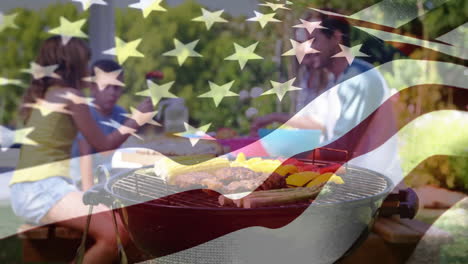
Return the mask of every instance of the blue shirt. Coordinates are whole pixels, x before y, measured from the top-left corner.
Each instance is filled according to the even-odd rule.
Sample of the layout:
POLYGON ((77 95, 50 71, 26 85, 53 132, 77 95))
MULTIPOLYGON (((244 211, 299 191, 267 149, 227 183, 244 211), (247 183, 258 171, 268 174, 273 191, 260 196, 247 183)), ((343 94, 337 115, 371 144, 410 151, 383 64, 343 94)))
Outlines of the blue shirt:
MULTIPOLYGON (((127 113, 124 108, 120 107, 121 106, 115 105, 113 109, 111 114, 108 116, 104 116, 100 113, 94 108, 90 107, 90 111, 93 118, 97 123, 102 132, 107 135, 114 132, 115 128, 101 123, 104 122, 109 122, 112 120, 114 120, 121 124, 123 124, 127 118, 123 114, 127 113)), ((77 137, 74 142, 72 148, 72 157, 76 157, 80 156, 78 141, 84 139, 84 136, 80 133, 78 133, 77 137)), ((92 153, 97 153, 93 148, 92 153)))
MULTIPOLYGON (((101 131, 106 135, 110 134, 115 131, 115 128, 101 123, 104 122, 110 122, 112 119, 121 124, 123 124, 127 118, 123 114, 127 113, 124 108, 116 105, 109 116, 104 116, 95 109, 91 107, 90 111, 93 118, 97 123, 101 131)), ((70 163, 70 173, 75 182, 76 181, 81 180, 81 174, 79 160, 80 155, 79 146, 79 141, 84 139, 84 136, 79 132, 72 146, 72 159, 70 163)), ((96 150, 92 148, 93 159, 93 170, 99 165, 110 161, 105 159, 97 158, 103 155, 95 154, 96 150)))

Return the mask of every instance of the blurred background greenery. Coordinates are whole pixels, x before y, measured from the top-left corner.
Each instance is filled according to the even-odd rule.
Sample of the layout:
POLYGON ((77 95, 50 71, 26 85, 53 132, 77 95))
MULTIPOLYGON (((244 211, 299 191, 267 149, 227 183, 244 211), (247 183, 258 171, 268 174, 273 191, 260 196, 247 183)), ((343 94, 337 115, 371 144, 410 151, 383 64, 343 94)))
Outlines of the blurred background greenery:
MULTIPOLYGON (((233 17, 226 13, 222 15, 230 23, 217 23, 210 30, 206 30, 204 23, 194 22, 190 19, 201 15, 201 6, 194 1, 189 1, 144 19, 138 9, 116 9, 116 36, 128 41, 143 37, 139 50, 145 55, 144 59, 129 59, 124 66, 126 73, 126 91, 120 102, 124 107, 135 106, 141 99, 136 92, 146 89, 145 73, 155 70, 164 71, 165 78, 161 83, 177 81, 171 91, 186 100, 192 125, 197 126, 212 123, 211 132, 223 127, 231 127, 242 135, 248 132, 251 119, 246 115, 246 110, 252 107, 258 110, 258 116, 277 111, 293 112, 292 101, 297 92, 290 92, 281 103, 274 95, 252 98, 242 101, 237 97, 226 97, 217 108, 211 99, 196 97, 209 90, 208 81, 222 84, 235 80, 232 90, 237 93, 243 90, 248 92, 255 87, 260 87, 265 91, 271 88, 270 80, 285 82, 294 77, 295 58, 278 56, 290 49, 289 39, 292 35, 291 26, 298 24, 299 18, 303 18, 306 7, 333 8, 345 14, 352 14, 377 2, 376 0, 352 1, 315 1, 295 0, 292 11, 278 10, 276 17, 284 23, 270 23, 263 30, 256 22, 245 22, 245 16, 233 17), (166 57, 161 54, 172 49, 174 37, 185 43, 200 39, 195 51, 202 54, 203 58, 189 58, 181 68, 174 57, 166 57), (237 62, 223 60, 234 52, 233 42, 246 46, 258 42, 256 53, 265 59, 250 61, 242 71, 237 62)), ((18 13, 15 22, 20 29, 6 29, 0 33, 0 53, 4 55, 0 61, 0 74, 3 78, 20 79, 26 84, 31 80, 29 75, 21 73, 20 69, 28 68, 30 62, 34 60, 41 41, 50 36, 46 31, 58 25, 61 15, 72 21, 90 16, 88 12, 84 12, 72 3, 64 4, 57 3, 38 10, 19 8, 9 11, 18 13)), ((406 5, 404 10, 424 14, 400 26, 399 30, 408 34, 419 35, 429 39, 437 37, 466 22, 468 11, 468 3, 462 0, 442 1, 409 1, 399 0, 393 2, 406 5), (433 5, 440 6, 432 10, 433 5)), ((423 162, 411 172, 409 185, 433 184, 466 191, 468 184, 467 158, 438 155, 423 162)), ((457 95, 443 89, 436 93, 430 93, 419 87, 395 103, 398 121, 404 123, 424 112, 442 109, 453 109, 467 101, 457 101, 457 95), (409 104, 415 97, 419 98, 416 104, 409 104)), ((416 48, 404 54, 394 47, 355 29, 351 37, 353 43, 364 43, 365 52, 373 56, 367 60, 374 64, 380 64, 401 57, 438 60, 460 63, 459 59, 416 48)), ((2 124, 13 126, 18 125, 17 108, 26 87, 0 86, 0 120, 2 124)), ((406 69, 407 76, 398 76, 394 78, 422 78, 413 74, 411 69, 406 69)), ((402 148, 403 156, 421 150, 402 148)), ((258 7, 258 12, 271 13, 268 7, 258 7)), ((376 18, 386 14, 375 13, 376 18)), ((82 30, 87 33, 87 23, 82 30)), ((427 78, 434 78, 429 71, 427 78)))
MULTIPOLYGON (((165 13, 159 12, 144 19, 138 9, 116 9, 116 35, 127 41, 143 38, 139 50, 145 55, 145 59, 130 59, 124 64, 127 90, 119 103, 126 108, 137 105, 141 98, 134 93, 146 89, 145 74, 156 69, 164 72, 165 78, 162 82, 177 81, 172 90, 177 96, 185 98, 190 112, 191 122, 194 126, 212 123, 211 132, 223 127, 234 128, 240 135, 247 134, 251 120, 245 113, 250 107, 257 108, 259 116, 276 111, 293 112, 292 102, 295 92, 288 93, 282 103, 274 96, 262 96, 241 101, 236 97, 226 97, 217 108, 211 99, 196 97, 209 90, 208 81, 222 84, 235 80, 232 90, 237 93, 259 87, 265 91, 270 88, 270 80, 285 82, 294 77, 295 57, 278 57, 290 48, 289 39, 292 35, 291 26, 299 23, 299 18, 303 18, 306 7, 333 8, 344 14, 350 15, 380 1, 375 0, 345 1, 339 0, 294 0, 293 11, 278 10, 276 17, 284 23, 271 23, 263 30, 255 22, 245 22, 245 16, 233 17, 226 13, 222 16, 230 22, 215 24, 208 32, 203 24, 190 20, 201 15, 201 6, 193 1, 186 1, 182 4, 171 8, 165 13), (200 39, 196 49, 204 58, 190 58, 180 68, 175 58, 161 55, 172 49, 174 37, 185 43, 200 39), (260 41, 256 51, 264 60, 250 61, 242 71, 237 62, 223 60, 234 52, 234 42, 244 46, 250 45, 260 41)), ((426 143, 417 145, 407 144, 400 149, 404 168, 412 168, 405 180, 407 184, 414 187, 431 184, 468 193, 468 159, 465 152, 457 152, 457 156, 448 154, 433 156, 423 161, 414 162, 420 156, 431 152, 438 144, 468 146, 466 133, 463 127, 458 130, 445 129, 437 123, 424 125, 425 134, 415 134, 410 129, 402 137, 403 141, 410 142, 417 138, 426 143)), ((59 18, 63 16, 72 21, 88 17, 90 12, 83 12, 72 3, 49 5, 37 10, 18 8, 6 12, 19 14, 14 21, 19 29, 6 29, 0 32, 0 77, 21 80, 26 84, 30 82, 30 75, 19 72, 34 60, 41 42, 51 35, 46 32, 59 24, 59 18)), ((401 5, 405 11, 422 15, 404 24, 398 30, 403 33, 421 36, 427 39, 434 39, 467 22, 468 0, 393 0, 392 3, 401 5)), ((466 107, 466 100, 446 89, 428 92, 421 86, 395 101, 395 108, 399 124, 404 124, 425 112, 466 107)), ((398 58, 411 58, 444 61, 467 65, 466 61, 426 50, 415 48, 402 52, 394 47, 355 29, 351 37, 354 43, 365 43, 365 52, 372 55, 368 62, 379 64, 398 58)), ((441 263, 466 263, 466 226, 461 229, 459 224, 450 225, 452 219, 466 219, 466 209, 463 215, 449 215, 435 224, 461 236, 461 241, 447 246, 441 263)), ((18 125, 17 109, 26 87, 3 85, 0 89, 0 124, 14 127, 18 125)), ((4 263, 14 263, 20 253, 18 241, 11 242, 3 241, 0 246, 0 260, 4 263), (14 250, 14 257, 3 255, 14 250)), ((1 204, 0 211, 3 221, 15 226, 0 226, 0 233, 15 229, 20 223, 8 206, 1 204)), ((404 76, 392 76, 401 80, 415 78, 438 78, 428 71, 427 76, 417 76, 414 68, 407 68, 404 76)), ((258 7, 258 12, 272 13, 268 7, 258 7)), ((387 14, 377 12, 372 15, 378 18, 387 14)), ((89 24, 85 24, 82 31, 86 32, 89 24)))

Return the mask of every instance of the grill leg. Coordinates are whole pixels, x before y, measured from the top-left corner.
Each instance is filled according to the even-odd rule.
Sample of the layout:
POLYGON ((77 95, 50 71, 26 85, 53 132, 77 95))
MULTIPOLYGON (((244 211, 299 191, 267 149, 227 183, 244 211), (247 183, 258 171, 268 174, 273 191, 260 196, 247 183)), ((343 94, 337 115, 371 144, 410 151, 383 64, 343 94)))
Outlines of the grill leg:
POLYGON ((79 247, 77 251, 76 260, 75 258, 75 263, 80 264, 84 263, 83 262, 84 255, 86 248, 86 242, 92 215, 93 207, 93 205, 90 205, 85 228, 83 233, 81 242, 79 247))
POLYGON ((119 253, 120 257, 120 263, 123 264, 127 264, 128 262, 128 260, 122 243, 119 232, 118 227, 115 210, 115 206, 112 206, 111 209, 112 209, 112 213, 113 223, 115 231, 118 248, 119 253))

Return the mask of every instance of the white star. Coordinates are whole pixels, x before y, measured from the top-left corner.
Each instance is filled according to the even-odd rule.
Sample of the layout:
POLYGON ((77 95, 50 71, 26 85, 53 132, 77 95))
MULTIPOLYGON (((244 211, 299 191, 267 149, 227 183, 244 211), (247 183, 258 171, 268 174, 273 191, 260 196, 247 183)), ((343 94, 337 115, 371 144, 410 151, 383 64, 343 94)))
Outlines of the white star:
POLYGON ((181 67, 188 57, 202 57, 202 55, 198 53, 194 50, 199 40, 196 40, 187 44, 181 43, 178 39, 174 39, 174 41, 175 49, 172 50, 163 54, 163 56, 173 56, 177 57, 179 65, 181 67))
POLYGON ((61 78, 58 74, 54 73, 55 71, 58 67, 58 65, 56 65, 42 66, 34 62, 30 62, 30 68, 28 69, 22 69, 21 72, 28 73, 32 75, 34 79, 39 80, 37 79, 41 79, 45 77, 49 77, 58 79, 62 79, 61 78))
MULTIPOLYGON (((292 2, 287 0, 283 2, 285 2, 285 5, 291 5, 294 3, 292 2)), ((281 0, 276 0, 276 2, 279 2, 283 0, 281 0)))
POLYGON ((247 19, 247 21, 252 21, 259 22, 262 28, 263 28, 270 22, 282 22, 279 20, 274 18, 274 17, 276 14, 275 13, 265 14, 259 13, 261 12, 254 11, 255 15, 255 17, 247 19))
POLYGON ((111 118, 110 122, 105 121, 101 121, 101 124, 103 124, 116 129, 117 130, 123 135, 129 134, 141 140, 143 140, 140 136, 136 134, 136 132, 137 130, 123 125, 116 121, 112 119, 111 118))
POLYGON ((54 112, 67 114, 71 114, 73 113, 66 109, 67 104, 63 103, 52 103, 47 101, 43 99, 37 98, 35 103, 29 103, 25 104, 25 107, 33 108, 39 110, 42 116, 46 116, 54 112))
POLYGON ((258 42, 255 43, 245 48, 241 46, 236 43, 234 43, 235 50, 234 54, 224 59, 227 60, 237 60, 239 63, 241 69, 243 69, 248 61, 250 60, 254 60, 263 59, 262 57, 254 53, 255 50, 258 44, 258 42))
POLYGON ((326 27, 321 26, 321 21, 316 21, 312 22, 305 20, 301 19, 299 20, 303 23, 293 26, 293 28, 305 28, 308 32, 310 35, 316 29, 326 29, 326 27))
POLYGON ((339 45, 342 51, 332 56, 332 58, 334 58, 345 57, 349 65, 351 65, 355 58, 356 57, 368 57, 370 56, 366 54, 359 51, 361 50, 362 44, 357 45, 352 47, 351 48, 340 44, 339 45))
POLYGON ((61 36, 63 45, 65 45, 70 41, 72 37, 87 38, 87 35, 81 31, 81 27, 86 23, 86 19, 77 20, 79 21, 72 22, 63 17, 60 17, 60 26, 56 28, 49 30, 49 33, 59 35, 61 36))
POLYGON ((80 2, 82 4, 83 10, 87 10, 90 6, 94 4, 101 5, 107 5, 107 3, 105 1, 101 0, 71 0, 74 2, 80 2))
POLYGON ((162 125, 152 119, 157 115, 157 111, 144 113, 133 107, 130 108, 132 114, 127 113, 123 113, 122 115, 128 118, 130 118, 134 120, 139 126, 143 126, 145 124, 149 124, 157 126, 161 126, 162 125))
POLYGON ((203 139, 214 140, 216 140, 215 139, 208 135, 206 133, 211 125, 211 123, 208 124, 200 127, 199 128, 195 128, 189 125, 188 123, 184 122, 185 129, 186 131, 181 133, 177 133, 173 135, 188 138, 193 146, 197 144, 201 137, 203 137, 203 139), (197 135, 197 137, 192 137, 193 135, 197 135))
POLYGON ((296 78, 294 78, 284 83, 282 83, 271 81, 273 88, 263 93, 262 95, 276 94, 279 100, 281 101, 284 97, 285 95, 288 91, 301 90, 301 88, 293 86, 294 81, 295 83, 296 78))
POLYGON ((118 79, 122 72, 122 69, 110 72, 106 72, 102 70, 98 67, 94 67, 95 76, 82 78, 84 79, 82 80, 89 82, 93 82, 97 84, 99 90, 102 91, 108 86, 111 85, 121 86, 123 87, 126 85, 118 79))
POLYGON ((16 85, 22 87, 24 87, 25 84, 20 80, 14 79, 9 79, 0 77, 0 86, 11 85, 16 85))
POLYGON ((95 104, 92 102, 96 99, 89 97, 82 97, 70 92, 66 92, 65 94, 61 94, 60 97, 68 100, 72 102, 73 104, 77 105, 84 104, 82 105, 87 105, 91 107, 100 108, 95 104))
POLYGON ((13 28, 15 29, 19 27, 14 23, 15 18, 17 17, 18 13, 14 13, 9 15, 4 15, 4 14, 0 12, 0 32, 7 28, 13 28))
POLYGON ((202 22, 206 23, 205 24, 208 31, 212 26, 213 24, 217 22, 220 23, 224 23, 229 22, 221 17, 221 16, 224 11, 225 10, 222 10, 211 12, 203 8, 202 9, 202 16, 192 19, 192 21, 202 22))
POLYGON ((287 4, 277 4, 269 2, 267 2, 263 4, 258 4, 261 6, 265 6, 269 7, 274 11, 279 10, 277 9, 282 9, 289 10, 291 9, 284 6, 287 4))
POLYGON ((16 130, 11 130, 5 127, 0 125, 0 142, 1 150, 4 151, 8 150, 9 148, 15 144, 21 144, 37 146, 37 142, 34 141, 28 138, 29 134, 35 129, 33 128, 24 128, 16 130))
POLYGON ((310 9, 326 15, 332 16, 343 17, 348 17, 339 13, 329 11, 325 10, 318 9, 314 8, 308 8, 310 9))
POLYGON ((129 5, 129 7, 142 10, 143 16, 145 18, 153 11, 165 11, 167 10, 160 5, 162 1, 163 0, 140 0, 140 2, 138 3, 133 4, 129 5))
POLYGON ((159 85, 155 83, 150 80, 147 80, 148 89, 145 90, 137 93, 138 96, 145 96, 150 97, 154 106, 156 106, 162 98, 177 98, 177 96, 168 91, 170 90, 174 83, 173 81, 162 85, 159 85))
POLYGON ((211 91, 198 96, 198 97, 205 98, 213 98, 216 107, 217 107, 224 97, 233 96, 237 96, 239 95, 235 93, 230 91, 231 88, 234 83, 234 81, 232 81, 228 83, 220 86, 214 83, 210 82, 209 83, 209 84, 211 91))
POLYGON ((316 50, 311 47, 312 43, 314 39, 311 39, 301 43, 291 39, 290 40, 293 47, 292 49, 284 53, 282 56, 296 56, 296 57, 298 61, 300 65, 307 54, 317 53, 320 52, 316 50))
POLYGON ((116 46, 117 47, 109 49, 103 52, 105 54, 117 56, 118 63, 122 65, 129 57, 144 57, 144 55, 137 50, 137 48, 141 42, 142 41, 141 37, 140 39, 133 40, 135 41, 126 42, 121 39, 117 37, 115 38, 116 46))

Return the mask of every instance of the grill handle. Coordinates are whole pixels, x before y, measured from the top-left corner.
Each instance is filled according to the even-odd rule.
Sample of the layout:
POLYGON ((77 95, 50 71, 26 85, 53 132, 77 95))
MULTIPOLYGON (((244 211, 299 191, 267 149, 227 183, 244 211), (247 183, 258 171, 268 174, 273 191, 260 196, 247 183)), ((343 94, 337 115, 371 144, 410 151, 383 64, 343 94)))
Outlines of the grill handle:
POLYGON ((389 217, 394 215, 398 215, 402 218, 407 218, 411 219, 415 217, 419 207, 419 199, 415 191, 411 188, 407 188, 399 191, 398 193, 393 193, 389 194, 387 198, 386 198, 381 206, 379 215, 385 217, 389 217))
POLYGON ((109 206, 109 207, 113 205, 114 200, 112 196, 108 194, 104 187, 104 183, 100 183, 102 184, 97 184, 92 187, 85 192, 83 196, 83 203, 86 205, 91 205, 95 206, 101 204, 103 204, 109 206))

